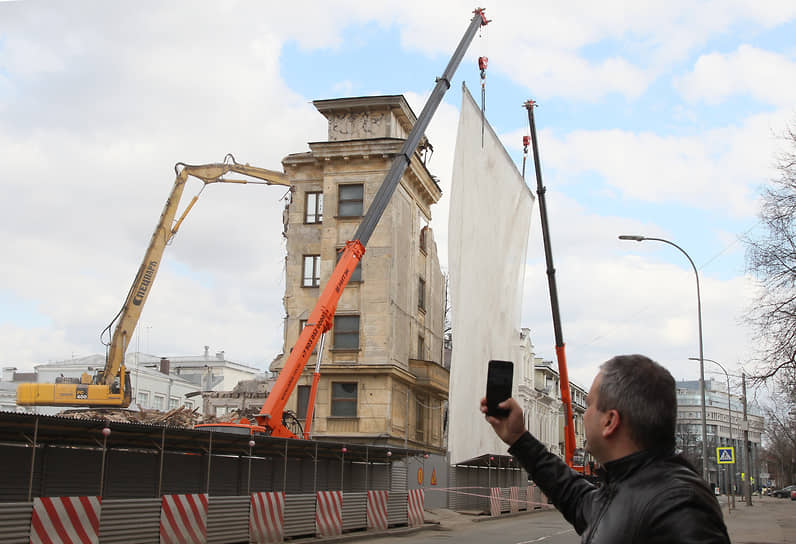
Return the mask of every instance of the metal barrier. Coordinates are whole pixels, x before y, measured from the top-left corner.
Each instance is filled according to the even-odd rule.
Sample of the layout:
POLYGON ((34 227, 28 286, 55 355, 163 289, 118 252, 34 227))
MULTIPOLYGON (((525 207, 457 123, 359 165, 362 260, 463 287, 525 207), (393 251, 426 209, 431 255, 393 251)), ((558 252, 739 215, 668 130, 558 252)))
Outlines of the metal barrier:
MULTIPOLYGON (((161 527, 163 501, 159 499, 109 499, 101 502, 101 506, 98 543, 109 544, 135 542, 141 544, 158 544, 162 542, 161 527)), ((230 544, 250 541, 251 497, 245 496, 230 497, 210 497, 208 501, 206 531, 203 537, 194 536, 192 541, 203 542, 210 544, 230 544)), ((315 495, 285 495, 284 522, 283 538, 322 536, 316 525, 317 499, 315 495)), ((0 503, 0 541, 4 544, 28 544, 31 540, 32 503, 0 503)), ((343 493, 342 512, 342 531, 367 530, 368 493, 343 493)), ((408 493, 390 493, 387 508, 388 521, 390 525, 407 525, 408 493)), ((52 500, 66 499, 53 497, 52 500)), ((196 530, 197 536, 202 531, 196 530)))
MULTIPOLYGON (((157 498, 147 499, 105 499, 102 503, 99 536, 99 540, 104 544, 126 544, 130 542, 145 543, 149 542, 158 543, 159 539, 161 500, 157 498)), ((0 505, 0 511, 4 505, 0 505)))
POLYGON ((367 512, 368 492, 354 492, 356 493, 343 492, 342 511, 342 531, 362 530, 367 528, 367 512))
POLYGON ((33 503, 25 502, 9 502, 3 503, 0 507, 0 542, 11 544, 29 544, 30 540, 30 529, 33 503))
POLYGON ((304 494, 302 495, 285 495, 285 501, 284 524, 284 537, 290 537, 313 536, 315 533, 315 518, 316 496, 313 494, 304 494))
POLYGON ((229 542, 246 542, 249 538, 250 508, 250 498, 246 496, 226 497, 216 497, 210 496, 207 517, 207 544, 223 544, 229 542))

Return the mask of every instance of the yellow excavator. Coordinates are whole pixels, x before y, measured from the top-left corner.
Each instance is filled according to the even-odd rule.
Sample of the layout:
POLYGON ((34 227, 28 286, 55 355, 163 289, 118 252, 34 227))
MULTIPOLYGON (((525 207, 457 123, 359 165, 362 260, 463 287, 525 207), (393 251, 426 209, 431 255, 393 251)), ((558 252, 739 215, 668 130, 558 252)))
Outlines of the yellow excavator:
POLYGON ((107 344, 105 367, 92 376, 85 372, 80 378, 58 378, 55 383, 22 383, 17 386, 17 404, 27 406, 65 406, 117 408, 125 408, 131 403, 132 395, 129 372, 124 365, 125 353, 139 319, 158 270, 165 247, 175 235, 183 221, 206 186, 212 183, 248 183, 291 186, 285 173, 237 163, 232 155, 228 153, 223 162, 203 165, 188 165, 180 162, 175 165, 176 178, 139 269, 122 308, 103 332, 103 336, 116 324, 111 340, 107 344), (202 190, 192 199, 178 220, 173 221, 189 175, 203 181, 202 190), (244 175, 264 181, 223 178, 230 172, 244 175))

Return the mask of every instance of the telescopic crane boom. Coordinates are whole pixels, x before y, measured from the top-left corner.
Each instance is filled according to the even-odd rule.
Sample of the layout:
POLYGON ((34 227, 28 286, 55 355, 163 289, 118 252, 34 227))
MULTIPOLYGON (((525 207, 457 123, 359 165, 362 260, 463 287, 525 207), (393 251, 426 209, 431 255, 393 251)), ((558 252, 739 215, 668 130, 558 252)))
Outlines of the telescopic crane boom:
POLYGON ((202 189, 212 183, 254 183, 270 185, 290 185, 285 174, 236 162, 232 155, 228 154, 223 162, 203 165, 188 165, 180 162, 175 165, 176 179, 151 238, 149 245, 122 308, 103 332, 102 336, 116 324, 112 337, 107 344, 106 365, 92 377, 86 374, 76 383, 69 379, 54 384, 40 383, 20 384, 17 389, 17 403, 21 405, 127 407, 132 402, 129 375, 124 366, 124 356, 149 294, 159 268, 165 247, 177 232, 182 222, 198 199, 198 195, 194 196, 178 220, 174 220, 188 177, 192 176, 204 182, 202 189), (229 173, 236 173, 263 180, 258 182, 241 179, 229 179, 222 177, 229 173))
POLYGON ((400 151, 393 161, 391 167, 354 235, 354 239, 347 242, 339 260, 320 296, 318 301, 278 377, 259 414, 255 416, 259 425, 267 429, 272 436, 298 438, 282 422, 284 408, 297 383, 316 344, 323 334, 330 330, 338 301, 354 270, 364 254, 366 245, 387 206, 427 127, 446 91, 450 88, 451 80, 467 49, 480 27, 488 23, 483 9, 478 8, 447 66, 442 76, 437 79, 436 85, 400 151))
POLYGON ((575 443, 574 424, 570 389, 559 307, 548 220, 545 195, 546 189, 543 185, 533 110, 536 105, 535 101, 529 99, 524 105, 528 112, 533 156, 537 185, 537 190, 542 228, 544 248, 546 260, 549 291, 554 329, 559 374, 561 398, 565 409, 565 421, 564 425, 565 437, 565 461, 572 468, 573 462, 575 443))

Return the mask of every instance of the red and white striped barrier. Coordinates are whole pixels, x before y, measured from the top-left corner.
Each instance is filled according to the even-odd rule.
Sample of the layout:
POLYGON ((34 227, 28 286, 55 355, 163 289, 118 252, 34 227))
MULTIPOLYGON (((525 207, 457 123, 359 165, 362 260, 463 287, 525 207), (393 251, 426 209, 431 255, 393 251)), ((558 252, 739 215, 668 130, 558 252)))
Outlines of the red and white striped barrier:
POLYGON ((98 544, 99 525, 101 510, 101 498, 94 496, 82 496, 80 497, 38 497, 34 499, 31 523, 30 544, 98 544))
POLYGON ((501 492, 500 488, 490 488, 490 516, 499 516, 501 512, 501 507, 500 503, 501 499, 501 492))
POLYGON ((388 515, 387 511, 388 497, 388 491, 384 490, 368 490, 367 515, 367 525, 368 529, 377 529, 386 530, 388 527, 388 515))
POLYGON ((316 533, 320 536, 324 537, 329 536, 338 536, 342 534, 342 491, 317 491, 316 518, 316 533))
POLYGON ((515 486, 510 487, 510 512, 514 513, 519 511, 519 488, 515 486))
POLYGON ((536 488, 535 485, 527 486, 527 493, 526 497, 527 507, 528 510, 532 510, 536 507, 535 503, 534 494, 536 488))
POLYGON ((259 544, 281 543, 284 539, 284 507, 285 501, 284 492, 256 492, 251 494, 250 531, 250 541, 259 544))
POLYGON ((163 495, 161 505, 160 530, 160 544, 203 544, 206 540, 208 494, 174 494, 176 495, 163 495))
POLYGON ((409 490, 408 497, 408 526, 413 527, 422 526, 424 523, 424 489, 415 489, 413 490, 409 490))

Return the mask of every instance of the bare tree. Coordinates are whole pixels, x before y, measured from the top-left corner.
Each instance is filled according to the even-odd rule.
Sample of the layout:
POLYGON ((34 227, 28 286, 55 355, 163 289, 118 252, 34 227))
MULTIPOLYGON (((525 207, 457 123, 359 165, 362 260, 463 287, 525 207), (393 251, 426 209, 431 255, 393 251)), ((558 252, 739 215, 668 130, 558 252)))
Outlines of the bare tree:
POLYGON ((773 462, 777 477, 778 483, 780 487, 796 481, 796 389, 789 385, 795 381, 793 377, 780 377, 777 379, 778 391, 772 394, 770 404, 765 410, 765 426, 764 431, 767 444, 766 450, 768 461, 773 462))
POLYGON ((777 157, 778 175, 763 192, 760 214, 762 232, 746 237, 748 270, 760 281, 761 292, 746 319, 753 326, 760 351, 758 372, 751 377, 758 382, 765 381, 779 374, 794 378, 796 366, 796 121, 783 135, 788 149, 777 157))

